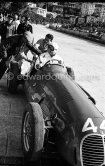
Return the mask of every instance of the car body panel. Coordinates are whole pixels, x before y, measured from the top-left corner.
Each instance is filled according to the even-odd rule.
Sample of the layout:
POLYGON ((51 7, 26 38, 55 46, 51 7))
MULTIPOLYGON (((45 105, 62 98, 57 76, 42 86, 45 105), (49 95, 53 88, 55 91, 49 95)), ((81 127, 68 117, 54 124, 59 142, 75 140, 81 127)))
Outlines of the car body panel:
POLYGON ((105 119, 104 117, 99 111, 93 103, 89 100, 87 96, 84 92, 72 78, 67 74, 66 69, 61 66, 53 65, 49 65, 36 72, 35 78, 31 78, 25 81, 25 91, 29 102, 35 102, 39 103, 43 111, 43 115, 44 119, 49 119, 55 114, 58 116, 53 120, 53 124, 56 132, 56 144, 58 148, 58 152, 65 158, 67 162, 74 165, 75 166, 84 166, 81 161, 82 147, 82 143, 81 143, 85 137, 91 134, 95 134, 104 135, 105 133, 105 119))

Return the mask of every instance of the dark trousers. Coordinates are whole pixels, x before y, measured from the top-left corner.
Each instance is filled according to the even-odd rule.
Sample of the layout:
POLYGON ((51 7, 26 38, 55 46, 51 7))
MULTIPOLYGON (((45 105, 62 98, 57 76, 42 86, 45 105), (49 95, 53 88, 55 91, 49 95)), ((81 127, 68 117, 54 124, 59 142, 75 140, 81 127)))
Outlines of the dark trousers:
POLYGON ((5 61, 6 63, 6 59, 2 59, 0 63, 0 80, 2 78, 7 68, 5 61))

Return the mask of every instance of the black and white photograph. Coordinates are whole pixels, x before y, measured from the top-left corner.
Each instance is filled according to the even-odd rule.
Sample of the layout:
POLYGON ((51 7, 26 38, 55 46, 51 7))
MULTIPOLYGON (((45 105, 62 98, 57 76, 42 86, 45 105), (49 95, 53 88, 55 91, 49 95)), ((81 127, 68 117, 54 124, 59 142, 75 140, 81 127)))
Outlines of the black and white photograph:
POLYGON ((35 2, 13 1, 0 1, 0 166, 86 166, 105 166, 105 3, 103 2, 35 2))

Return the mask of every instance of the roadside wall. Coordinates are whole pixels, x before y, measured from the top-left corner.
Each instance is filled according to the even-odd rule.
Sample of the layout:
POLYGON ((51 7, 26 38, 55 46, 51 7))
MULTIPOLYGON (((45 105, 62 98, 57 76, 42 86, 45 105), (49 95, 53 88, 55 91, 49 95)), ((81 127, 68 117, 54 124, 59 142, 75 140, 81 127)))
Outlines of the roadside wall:
POLYGON ((89 33, 87 32, 83 32, 75 30, 76 31, 72 30, 63 28, 59 27, 61 28, 56 28, 55 26, 51 25, 49 25, 49 29, 50 28, 57 31, 71 35, 81 38, 88 39, 86 40, 94 41, 98 43, 105 44, 105 35, 103 35, 101 39, 90 38, 89 35, 89 33))

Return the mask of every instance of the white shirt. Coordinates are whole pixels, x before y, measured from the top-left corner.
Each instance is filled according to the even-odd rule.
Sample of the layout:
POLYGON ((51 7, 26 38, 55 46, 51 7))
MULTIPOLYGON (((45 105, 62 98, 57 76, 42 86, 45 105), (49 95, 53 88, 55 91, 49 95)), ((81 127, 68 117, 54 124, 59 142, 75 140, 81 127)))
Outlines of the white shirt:
POLYGON ((16 30, 17 30, 18 27, 20 23, 20 20, 15 20, 14 22, 16 30))

